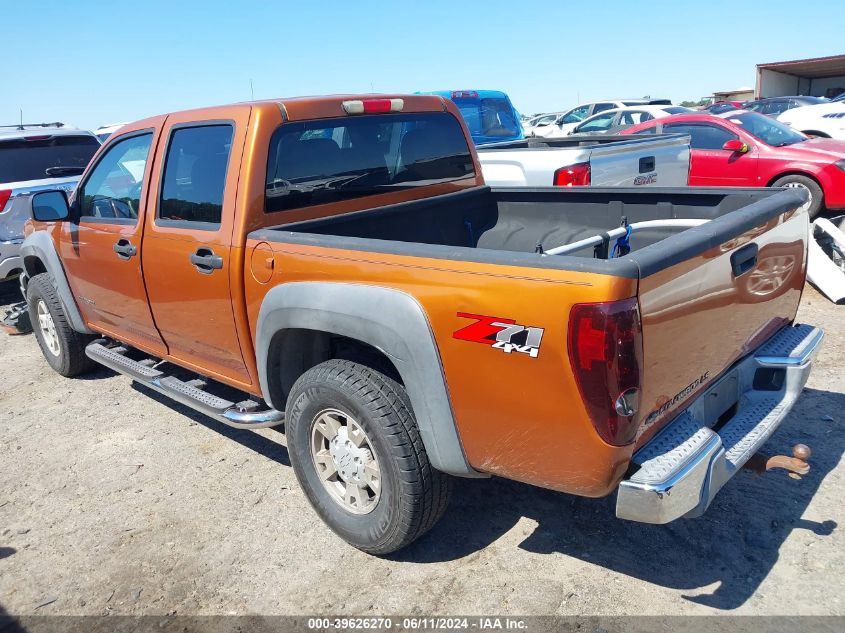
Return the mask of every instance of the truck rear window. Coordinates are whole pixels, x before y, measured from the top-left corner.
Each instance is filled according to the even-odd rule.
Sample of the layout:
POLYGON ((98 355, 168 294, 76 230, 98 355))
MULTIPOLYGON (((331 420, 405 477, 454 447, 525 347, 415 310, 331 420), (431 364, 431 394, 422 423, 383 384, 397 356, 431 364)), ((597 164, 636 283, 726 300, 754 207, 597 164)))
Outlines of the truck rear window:
POLYGON ((471 154, 460 125, 451 114, 435 113, 382 114, 283 124, 274 134, 270 142, 266 186, 265 211, 274 212, 467 178, 475 173, 471 154))
POLYGON ((100 145, 99 141, 92 135, 63 135, 49 136, 33 132, 31 140, 19 139, 0 141, 0 183, 4 183, 34 180, 71 175, 79 175, 80 169, 84 169, 100 145), (72 168, 67 171, 61 168, 72 168), (34 139, 41 136, 45 138, 34 139))

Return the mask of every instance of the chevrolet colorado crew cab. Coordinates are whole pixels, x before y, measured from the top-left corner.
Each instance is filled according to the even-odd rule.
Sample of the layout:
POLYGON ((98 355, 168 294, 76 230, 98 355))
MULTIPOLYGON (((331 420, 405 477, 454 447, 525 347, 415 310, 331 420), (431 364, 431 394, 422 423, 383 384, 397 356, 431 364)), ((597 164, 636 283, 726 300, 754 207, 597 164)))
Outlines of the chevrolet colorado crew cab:
POLYGON ((500 476, 591 498, 616 493, 618 517, 659 524, 704 512, 719 489, 748 461, 782 421, 802 390, 822 334, 815 326, 793 324, 804 284, 808 226, 804 195, 798 190, 748 189, 525 188, 493 189, 485 185, 475 150, 455 104, 438 96, 325 97, 255 102, 157 116, 125 126, 99 149, 74 192, 39 192, 31 195, 32 217, 23 247, 28 302, 37 340, 48 363, 63 376, 76 376, 98 362, 230 426, 247 429, 284 425, 292 468, 314 509, 337 534, 361 550, 381 555, 402 548, 433 526, 445 509, 454 477, 500 476))

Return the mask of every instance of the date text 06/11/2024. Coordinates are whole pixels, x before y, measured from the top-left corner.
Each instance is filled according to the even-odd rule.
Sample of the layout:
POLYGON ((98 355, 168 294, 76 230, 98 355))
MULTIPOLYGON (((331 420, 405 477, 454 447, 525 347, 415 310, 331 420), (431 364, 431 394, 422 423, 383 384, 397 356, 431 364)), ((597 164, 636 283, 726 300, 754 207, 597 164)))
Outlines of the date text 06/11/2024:
POLYGON ((313 630, 397 630, 402 631, 425 630, 526 630, 527 626, 524 620, 516 618, 484 617, 406 617, 399 619, 376 617, 321 617, 308 619, 307 628, 313 630))

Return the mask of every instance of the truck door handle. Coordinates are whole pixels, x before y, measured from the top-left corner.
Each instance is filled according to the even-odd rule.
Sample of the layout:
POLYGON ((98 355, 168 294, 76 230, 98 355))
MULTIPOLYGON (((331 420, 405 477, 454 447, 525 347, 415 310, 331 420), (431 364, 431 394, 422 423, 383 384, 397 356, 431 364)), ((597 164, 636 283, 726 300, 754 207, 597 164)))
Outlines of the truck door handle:
POLYGON ((757 262, 758 247, 757 244, 752 242, 740 248, 733 253, 730 258, 733 276, 737 277, 747 272, 756 266, 757 262))
POLYGON ((122 238, 114 244, 113 249, 120 259, 125 260, 129 259, 137 254, 137 247, 132 244, 128 239, 122 238))
POLYGON ((223 260, 221 256, 217 256, 210 248, 202 247, 190 256, 190 261, 196 268, 200 272, 204 274, 211 274, 216 269, 221 269, 223 266, 223 260))
POLYGON ((641 174, 655 171, 655 156, 647 156, 639 159, 639 173, 641 174))

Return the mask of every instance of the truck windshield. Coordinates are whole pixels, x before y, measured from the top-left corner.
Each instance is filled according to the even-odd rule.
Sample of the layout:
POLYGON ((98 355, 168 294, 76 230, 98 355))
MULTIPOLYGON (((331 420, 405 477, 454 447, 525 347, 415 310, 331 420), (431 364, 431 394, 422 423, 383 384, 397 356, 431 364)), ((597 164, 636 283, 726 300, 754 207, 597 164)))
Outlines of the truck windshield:
POLYGON ((473 160, 463 132, 457 120, 451 114, 438 112, 359 116, 283 124, 273 135, 270 142, 266 184, 265 211, 272 212, 330 203, 335 201, 467 178, 475 175, 473 160))
POLYGON ((0 141, 0 183, 35 180, 81 174, 91 158, 100 146, 99 141, 92 135, 49 135, 33 132, 32 136, 0 141))
POLYGON ((521 128, 514 109, 509 100, 502 98, 475 98, 465 99, 457 98, 453 100, 459 109, 476 144, 504 141, 521 138, 521 128))
POLYGON ((752 112, 747 112, 728 117, 729 121, 740 126, 752 135, 770 146, 779 147, 790 145, 805 141, 808 137, 784 124, 766 116, 752 112))

